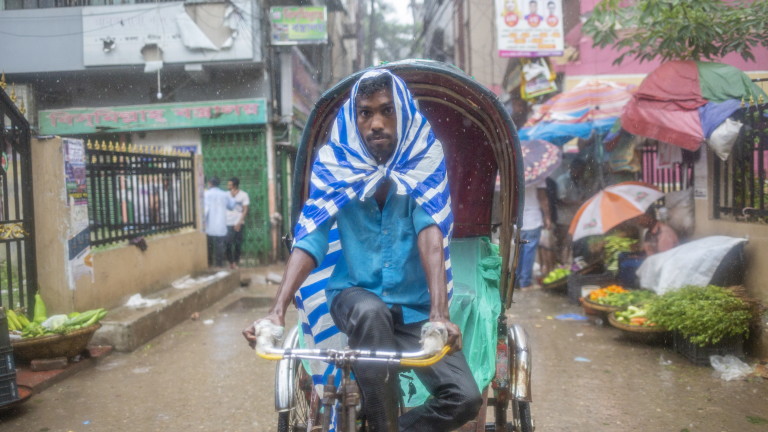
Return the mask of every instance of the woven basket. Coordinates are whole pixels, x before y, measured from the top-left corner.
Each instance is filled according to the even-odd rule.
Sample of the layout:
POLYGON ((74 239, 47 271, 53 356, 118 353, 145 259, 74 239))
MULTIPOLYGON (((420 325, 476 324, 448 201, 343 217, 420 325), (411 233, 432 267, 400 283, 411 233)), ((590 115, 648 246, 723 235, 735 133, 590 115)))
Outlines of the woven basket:
POLYGON ((542 289, 551 290, 565 290, 567 287, 567 277, 562 278, 550 283, 542 284, 542 289))
POLYGON ((658 326, 654 326, 650 327, 648 326, 632 325, 625 324, 617 320, 614 313, 610 313, 608 316, 609 323, 613 326, 621 330, 633 333, 658 334, 662 334, 668 331, 662 327, 658 326))
POLYGON ((17 340, 12 341, 14 356, 21 361, 30 361, 36 359, 41 359, 61 357, 71 358, 76 356, 84 351, 94 334, 102 325, 98 323, 91 326, 77 330, 64 335, 53 335, 17 340))
POLYGON ((607 305, 602 304, 592 301, 585 297, 582 297, 579 299, 586 312, 589 312, 588 309, 595 311, 610 313, 611 312, 622 310, 622 308, 617 306, 607 305))

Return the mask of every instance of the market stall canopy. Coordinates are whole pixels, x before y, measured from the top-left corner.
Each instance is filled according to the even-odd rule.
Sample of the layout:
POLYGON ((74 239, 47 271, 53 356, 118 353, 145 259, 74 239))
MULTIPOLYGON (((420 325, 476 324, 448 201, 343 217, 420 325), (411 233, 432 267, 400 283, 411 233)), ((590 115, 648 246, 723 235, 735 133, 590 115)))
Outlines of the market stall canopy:
POLYGON ((656 201, 665 195, 652 185, 641 182, 622 182, 605 188, 589 199, 580 207, 574 216, 568 231, 572 236, 573 241, 592 235, 602 235, 623 222, 643 214, 656 201))
POLYGON ((576 137, 587 139, 595 132, 603 134, 608 132, 621 114, 624 107, 631 99, 634 86, 598 80, 585 80, 572 89, 555 96, 543 104, 540 109, 519 132, 520 140, 542 139, 557 145, 562 145, 576 137))
POLYGON ((688 285, 705 286, 710 284, 718 268, 725 258, 735 247, 745 245, 747 239, 724 236, 710 236, 682 244, 667 251, 647 257, 636 272, 641 287, 662 294, 688 285))
POLYGON ((687 150, 694 151, 698 149, 703 141, 709 137, 714 130, 745 103, 756 103, 760 100, 767 100, 766 94, 742 71, 734 67, 719 63, 695 61, 670 61, 659 66, 644 79, 625 108, 620 118, 622 128, 633 134, 679 146, 687 150))

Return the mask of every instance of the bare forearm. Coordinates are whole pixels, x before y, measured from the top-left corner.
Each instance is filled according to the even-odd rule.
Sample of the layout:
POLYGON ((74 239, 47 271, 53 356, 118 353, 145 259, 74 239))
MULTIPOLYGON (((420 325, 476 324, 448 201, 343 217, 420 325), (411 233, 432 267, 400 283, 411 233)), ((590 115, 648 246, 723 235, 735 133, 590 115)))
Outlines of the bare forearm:
POLYGON ((238 224, 242 225, 245 221, 249 210, 249 206, 243 206, 243 210, 239 220, 238 223, 238 224))
POLYGON ((288 306, 294 297, 297 290, 316 266, 315 262, 311 255, 304 251, 297 248, 292 253, 288 260, 281 284, 276 295, 272 306, 269 311, 269 315, 279 318, 281 322, 280 324, 284 324, 283 320, 288 306))
POLYGON ((430 320, 449 320, 449 316, 447 296, 445 266, 445 261, 443 249, 443 236, 438 226, 433 225, 419 232, 418 239, 418 246, 421 262, 425 272, 431 303, 430 320))

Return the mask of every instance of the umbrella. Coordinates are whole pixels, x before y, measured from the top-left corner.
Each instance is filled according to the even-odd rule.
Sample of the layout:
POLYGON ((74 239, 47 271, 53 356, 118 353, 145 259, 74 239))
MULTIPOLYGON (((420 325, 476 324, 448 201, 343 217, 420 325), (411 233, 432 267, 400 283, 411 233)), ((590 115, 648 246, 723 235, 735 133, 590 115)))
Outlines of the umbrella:
MULTIPOLYGON (((530 141, 521 141, 521 151, 523 158, 525 187, 533 185, 542 181, 551 175, 560 165, 562 161, 561 151, 558 147, 548 142, 541 140, 534 140, 530 141)), ((500 191, 500 178, 497 174, 496 185, 496 190, 500 191)))
POLYGON ((663 64, 650 73, 643 81, 626 107, 620 118, 622 128, 628 132, 678 146, 691 151, 697 150, 705 139, 727 118, 741 108, 742 102, 755 103, 762 97, 764 101, 768 97, 744 72, 734 67, 719 63, 695 61, 671 61, 663 64))
POLYGON ((576 137, 589 138, 595 131, 602 134, 607 132, 621 114, 623 107, 632 97, 633 86, 629 86, 606 81, 592 80, 585 80, 569 91, 563 92, 552 98, 542 105, 539 112, 530 119, 527 125, 518 132, 522 140, 542 139, 557 145, 562 145, 576 137))
POLYGON ((562 160, 560 148, 548 142, 541 140, 533 140, 531 141, 521 141, 521 151, 524 163, 524 178, 526 187, 540 182, 549 177, 560 165, 562 160))
POLYGON ((601 235, 625 221, 641 215, 656 201, 665 195, 654 186, 641 182, 622 182, 605 188, 589 199, 579 208, 574 217, 569 228, 569 232, 574 240, 593 235, 601 235))

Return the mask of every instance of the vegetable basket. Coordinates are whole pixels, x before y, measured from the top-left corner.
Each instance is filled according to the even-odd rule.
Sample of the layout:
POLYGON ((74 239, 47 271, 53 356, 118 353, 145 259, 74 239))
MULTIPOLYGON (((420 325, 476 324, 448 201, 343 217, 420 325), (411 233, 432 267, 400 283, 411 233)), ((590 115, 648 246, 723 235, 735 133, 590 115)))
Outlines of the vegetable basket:
POLYGON ((630 325, 621 322, 616 318, 615 311, 608 314, 608 321, 610 325, 622 331, 623 334, 630 339, 648 343, 664 343, 670 341, 670 332, 665 328, 658 326, 652 326, 630 325))
POLYGON ((12 345, 15 357, 20 361, 24 361, 28 362, 35 359, 40 359, 62 357, 72 358, 76 356, 84 351, 94 334, 102 325, 98 323, 88 327, 82 328, 63 335, 50 335, 12 341, 12 345))

